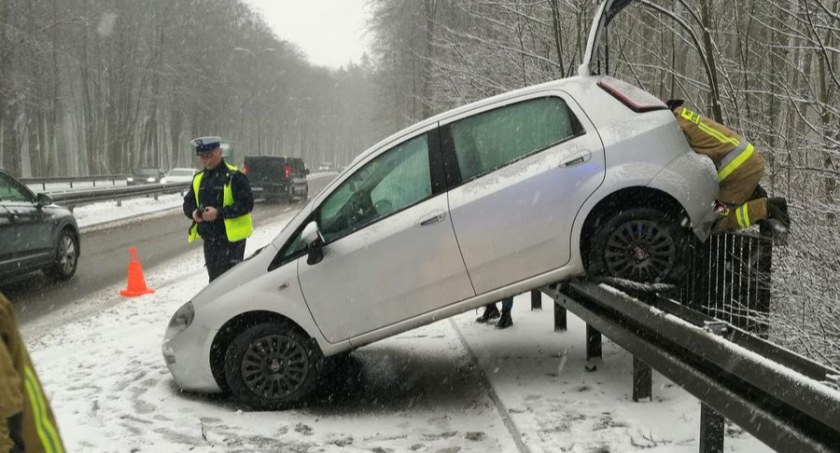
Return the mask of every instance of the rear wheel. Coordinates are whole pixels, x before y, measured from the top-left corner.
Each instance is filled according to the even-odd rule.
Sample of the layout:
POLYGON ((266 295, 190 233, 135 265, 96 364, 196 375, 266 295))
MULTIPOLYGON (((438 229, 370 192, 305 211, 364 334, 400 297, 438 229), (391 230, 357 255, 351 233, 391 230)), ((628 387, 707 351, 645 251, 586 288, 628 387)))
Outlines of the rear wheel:
POLYGON ((314 391, 319 375, 320 364, 323 357, 315 341, 295 327, 283 322, 268 322, 251 327, 239 334, 230 345, 226 353, 224 370, 226 382, 232 394, 240 401, 256 409, 270 410, 287 408, 301 403, 314 391))
POLYGON ((587 270, 591 276, 610 277, 631 280, 646 283, 666 282, 673 283, 677 282, 687 268, 686 264, 690 257, 688 253, 690 240, 688 233, 680 227, 676 219, 655 209, 638 207, 621 211, 601 223, 594 232, 587 270))
POLYGON ((71 230, 65 229, 59 235, 56 247, 55 263, 44 270, 46 274, 58 280, 68 280, 76 273, 78 258, 78 238, 71 230))

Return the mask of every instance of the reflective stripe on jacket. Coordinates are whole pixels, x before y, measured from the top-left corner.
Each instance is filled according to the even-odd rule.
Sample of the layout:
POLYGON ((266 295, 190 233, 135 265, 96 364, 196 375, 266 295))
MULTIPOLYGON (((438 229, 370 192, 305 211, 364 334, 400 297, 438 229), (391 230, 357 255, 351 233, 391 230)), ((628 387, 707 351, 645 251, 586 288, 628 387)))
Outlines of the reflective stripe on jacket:
POLYGON ((698 153, 709 156, 717 167, 720 182, 729 177, 744 165, 750 166, 748 162, 752 156, 757 155, 752 144, 730 129, 720 124, 702 116, 684 107, 679 107, 673 112, 691 147, 698 153))
POLYGON ((4 296, 0 293, 0 451, 4 452, 21 450, 30 453, 64 453, 64 449, 52 410, 33 367, 14 318, 11 305, 4 296), (21 424, 9 424, 10 418, 22 414, 21 424), (22 446, 15 442, 22 441, 22 446))
MULTIPOLYGON (((250 213, 234 218, 224 218, 226 237, 229 242, 236 242, 248 238, 253 232, 252 217, 250 213)), ((231 182, 230 178, 224 186, 223 193, 223 207, 227 207, 234 204, 234 199, 231 182)), ((193 190, 195 194, 196 206, 200 206, 199 191, 204 172, 200 172, 193 178, 193 190)), ((199 236, 198 231, 198 225, 194 223, 190 229, 188 238, 188 242, 192 242, 199 236)), ((227 165, 228 169, 233 172, 238 171, 237 167, 231 165, 227 165)))

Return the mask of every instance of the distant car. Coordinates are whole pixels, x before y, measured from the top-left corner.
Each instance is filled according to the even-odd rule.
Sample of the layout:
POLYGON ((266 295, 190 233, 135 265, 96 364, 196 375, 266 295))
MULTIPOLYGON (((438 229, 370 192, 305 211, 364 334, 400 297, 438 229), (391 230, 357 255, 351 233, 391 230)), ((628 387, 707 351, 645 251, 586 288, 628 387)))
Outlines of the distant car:
POLYGON ((291 203, 296 199, 308 199, 308 184, 306 176, 309 172, 305 167, 302 159, 297 157, 267 156, 246 156, 241 171, 247 175, 249 183, 255 198, 263 198, 267 201, 284 200, 291 203))
POLYGON ((70 210, 54 204, 49 196, 42 193, 36 194, 6 171, 0 169, 0 280, 37 270, 42 270, 48 275, 59 280, 68 280, 75 274, 80 253, 80 239, 78 225, 70 210))
POLYGON ((323 162, 318 166, 318 171, 334 171, 334 166, 329 162, 323 162))
POLYGON ((173 168, 159 181, 164 184, 181 183, 185 183, 192 182, 193 179, 198 170, 194 168, 173 168))
MULTIPOLYGON (((205 287, 174 314, 165 334, 162 354, 177 384, 184 390, 211 392, 230 391, 239 401, 257 408, 284 408, 304 401, 317 388, 322 359, 518 294, 582 275, 614 277, 647 282, 674 281, 686 270, 691 242, 706 240, 717 216, 713 208, 718 192, 718 173, 709 159, 691 150, 671 111, 655 96, 620 80, 582 71, 581 75, 505 93, 428 118, 383 140, 360 155, 300 211, 271 243, 205 287)), ((596 18, 588 45, 592 46, 608 18, 630 2, 625 0, 606 0, 596 18)))
POLYGON ((155 168, 139 168, 130 176, 126 180, 127 185, 156 184, 161 182, 161 178, 165 177, 162 170, 155 168))

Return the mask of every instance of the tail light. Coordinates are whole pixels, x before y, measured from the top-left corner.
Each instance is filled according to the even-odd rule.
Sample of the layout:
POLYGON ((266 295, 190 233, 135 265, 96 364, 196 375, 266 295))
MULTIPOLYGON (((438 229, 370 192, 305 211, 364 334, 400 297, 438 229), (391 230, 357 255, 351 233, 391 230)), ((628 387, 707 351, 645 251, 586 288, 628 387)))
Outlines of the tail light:
POLYGON ((246 175, 247 175, 249 170, 247 165, 242 164, 244 165, 241 168, 241 172, 246 175))
POLYGON ((291 173, 291 168, 289 165, 285 165, 284 168, 284 176, 285 178, 289 178, 291 173))

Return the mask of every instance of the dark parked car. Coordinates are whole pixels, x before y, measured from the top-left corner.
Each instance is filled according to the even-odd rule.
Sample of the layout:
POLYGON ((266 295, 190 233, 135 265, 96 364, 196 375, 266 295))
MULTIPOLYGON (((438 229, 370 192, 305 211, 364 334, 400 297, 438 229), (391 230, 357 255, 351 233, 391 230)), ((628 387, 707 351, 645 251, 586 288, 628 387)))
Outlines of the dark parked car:
POLYGON ((60 280, 70 279, 75 273, 80 252, 80 243, 78 225, 72 213, 67 209, 54 204, 49 196, 42 193, 36 194, 5 171, 0 168, 0 278, 5 278, 37 270, 43 270, 48 275, 60 280))
POLYGON ((306 176, 309 172, 305 167, 302 159, 295 157, 261 156, 246 156, 242 170, 248 177, 255 198, 263 197, 267 202, 281 199, 291 202, 297 199, 306 199, 308 195, 308 184, 306 176))
POLYGON ((126 180, 127 185, 155 184, 160 183, 165 174, 162 170, 155 168, 139 168, 130 176, 126 180))

